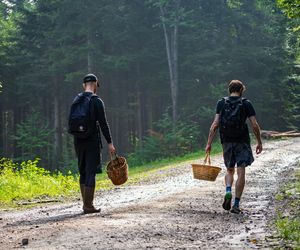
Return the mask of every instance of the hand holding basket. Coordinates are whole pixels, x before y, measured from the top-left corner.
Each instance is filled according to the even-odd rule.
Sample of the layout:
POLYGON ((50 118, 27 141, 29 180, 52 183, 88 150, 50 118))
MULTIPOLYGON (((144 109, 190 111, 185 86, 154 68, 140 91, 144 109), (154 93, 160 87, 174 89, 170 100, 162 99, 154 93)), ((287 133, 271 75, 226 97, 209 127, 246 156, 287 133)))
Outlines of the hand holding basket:
POLYGON ((118 156, 115 154, 113 155, 111 155, 111 159, 107 166, 107 173, 109 178, 115 186, 116 185, 121 185, 125 183, 128 179, 128 165, 126 159, 123 157, 118 156))
POLYGON ((205 158, 204 160, 204 164, 192 164, 193 175, 194 179, 204 180, 211 181, 215 181, 218 175, 221 170, 221 168, 216 166, 211 166, 211 162, 209 153, 207 153, 205 158), (208 166, 207 164, 208 162, 208 166))

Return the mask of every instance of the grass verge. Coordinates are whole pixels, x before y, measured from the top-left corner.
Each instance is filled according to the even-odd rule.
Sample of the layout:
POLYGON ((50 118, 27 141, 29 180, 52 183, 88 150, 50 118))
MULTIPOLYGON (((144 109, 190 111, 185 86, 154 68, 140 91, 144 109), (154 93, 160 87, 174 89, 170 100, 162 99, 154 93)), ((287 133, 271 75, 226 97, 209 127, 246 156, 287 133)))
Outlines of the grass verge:
POLYGON ((275 198, 279 204, 277 211, 277 217, 275 221, 276 228, 278 232, 281 239, 283 239, 284 246, 282 246, 283 248, 296 249, 300 249, 300 171, 298 167, 295 177, 292 181, 285 185, 283 189, 277 194, 275 198))
POLYGON ((9 159, 3 158, 0 161, 0 206, 14 206, 20 201, 31 201, 35 199, 42 200, 46 200, 50 198, 57 198, 74 195, 79 190, 77 178, 78 177, 71 174, 65 175, 59 172, 55 173, 51 173, 43 168, 38 167, 38 158, 34 161, 25 161, 20 164, 16 163, 9 159))
MULTIPOLYGON (((78 175, 73 175, 70 173, 64 176, 61 172, 52 173, 38 166, 39 160, 22 162, 21 164, 15 163, 12 160, 4 158, 0 158, 0 207, 4 208, 15 207, 24 204, 28 205, 32 203, 54 199, 58 201, 68 197, 70 198, 79 196, 78 175)), ((197 152, 191 153, 184 156, 158 160, 141 166, 129 168, 129 179, 125 185, 133 185, 141 182, 145 182, 154 178, 156 180, 161 177, 164 177, 177 168, 194 160, 202 158, 205 156, 205 152, 202 150, 197 152)), ((97 182, 96 190, 108 189, 112 189, 115 187, 108 178, 105 172, 97 175, 97 182)), ((218 154, 222 151, 222 147, 220 143, 215 143, 212 151, 212 155, 218 154)))

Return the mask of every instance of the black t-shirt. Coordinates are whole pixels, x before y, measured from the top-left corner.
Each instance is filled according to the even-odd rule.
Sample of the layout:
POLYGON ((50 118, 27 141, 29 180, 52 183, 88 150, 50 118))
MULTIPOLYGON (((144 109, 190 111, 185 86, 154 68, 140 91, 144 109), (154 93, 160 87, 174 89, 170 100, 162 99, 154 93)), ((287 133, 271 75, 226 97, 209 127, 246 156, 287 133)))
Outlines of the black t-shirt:
MULTIPOLYGON (((250 143, 249 131, 245 120, 245 131, 242 137, 241 137, 237 140, 238 139, 229 138, 224 135, 220 132, 220 135, 221 143, 228 142, 241 142, 250 143)), ((243 103, 245 110, 247 119, 248 118, 252 116, 255 116, 256 114, 255 110, 251 102, 247 99, 243 99, 243 103)), ((216 114, 221 114, 221 112, 223 108, 225 103, 225 99, 223 97, 222 99, 218 101, 216 108, 216 114)), ((237 96, 230 96, 229 99, 233 101, 239 99, 237 98, 241 98, 237 96)))

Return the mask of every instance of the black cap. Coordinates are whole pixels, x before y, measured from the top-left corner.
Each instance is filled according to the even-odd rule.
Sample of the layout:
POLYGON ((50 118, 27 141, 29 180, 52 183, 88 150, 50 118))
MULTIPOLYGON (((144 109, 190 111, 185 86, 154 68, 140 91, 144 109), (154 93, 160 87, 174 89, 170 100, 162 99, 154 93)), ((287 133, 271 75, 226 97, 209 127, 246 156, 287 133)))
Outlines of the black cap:
MULTIPOLYGON (((92 74, 87 74, 83 79, 83 81, 84 83, 89 82, 94 82, 98 81, 98 79, 96 75, 92 74)), ((99 86, 99 83, 96 84, 99 86)))

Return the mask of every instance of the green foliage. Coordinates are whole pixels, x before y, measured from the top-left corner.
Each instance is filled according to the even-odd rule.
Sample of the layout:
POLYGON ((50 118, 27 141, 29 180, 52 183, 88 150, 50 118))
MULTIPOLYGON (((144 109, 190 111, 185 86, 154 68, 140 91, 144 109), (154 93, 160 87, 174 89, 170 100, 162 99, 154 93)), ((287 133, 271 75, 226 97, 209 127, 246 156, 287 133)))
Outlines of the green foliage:
POLYGON ((16 201, 22 200, 42 199, 52 197, 60 197, 69 196, 78 191, 78 184, 77 177, 74 177, 71 173, 64 175, 59 172, 52 174, 48 171, 38 166, 39 159, 33 161, 29 160, 20 164, 16 163, 11 160, 4 158, 0 158, 0 204, 11 204, 16 201))
POLYGON ((15 38, 17 35, 19 31, 18 27, 16 24, 16 19, 17 19, 19 15, 17 12, 11 13, 7 10, 5 5, 2 0, 0 3, 0 79, 3 80, 3 78, 7 76, 9 69, 15 65, 15 63, 12 56, 12 51, 15 51, 17 43, 15 38))
POLYGON ((293 28, 292 30, 295 32, 300 31, 300 0, 277 0, 277 4, 278 6, 290 20, 289 25, 289 26, 293 28))
POLYGON ((285 117, 286 123, 287 123, 289 128, 292 129, 296 130, 300 128, 300 77, 295 74, 294 74, 292 75, 286 79, 285 84, 286 82, 286 88, 288 88, 292 93, 293 94, 289 97, 291 98, 285 102, 285 109, 286 111, 289 115, 285 117))
POLYGON ((299 218, 293 219, 285 217, 286 218, 280 218, 276 220, 276 226, 282 238, 288 241, 290 241, 295 245, 295 249, 300 249, 300 220, 299 218))
POLYGON ((129 160, 130 164, 135 165, 143 164, 158 159, 168 158, 177 156, 181 156, 188 153, 192 152, 199 148, 198 144, 199 140, 200 131, 197 125, 192 122, 184 122, 178 121, 175 130, 172 129, 172 125, 173 126, 171 117, 167 114, 164 114, 162 119, 158 121, 155 125, 156 131, 151 131, 152 135, 144 137, 143 144, 142 148, 137 148, 135 152, 129 156, 129 160))
POLYGON ((46 158, 49 151, 50 145, 49 138, 52 134, 52 130, 50 129, 48 124, 43 118, 39 112, 32 111, 21 123, 17 124, 17 128, 16 133, 13 137, 16 142, 18 147, 22 150, 22 159, 30 159, 38 157, 42 155, 45 159, 50 160, 46 158))
MULTIPOLYGON (((178 90, 178 131, 169 130, 168 121, 160 121, 165 127, 154 126, 171 103, 168 68, 161 19, 160 6, 166 11, 163 22, 172 30, 178 1, 164 0, 115 1, 105 0, 98 1, 88 0, 52 0, 46 1, 8 0, 0 2, 0 80, 3 84, 4 90, 0 99, 0 112, 12 114, 10 118, 24 127, 24 117, 31 112, 32 108, 39 107, 41 112, 38 120, 49 125, 41 135, 34 135, 32 141, 25 130, 18 125, 11 128, 16 139, 16 144, 11 146, 3 145, 7 140, 3 125, 0 123, 0 149, 7 156, 30 158, 40 156, 42 152, 55 163, 47 161, 46 167, 63 165, 67 169, 74 169, 74 155, 73 144, 67 133, 67 116, 70 104, 75 96, 81 89, 81 80, 83 75, 90 71, 103 76, 101 80, 101 96, 105 102, 113 136, 118 152, 125 154, 131 153, 137 148, 134 159, 143 162, 171 155, 176 155, 194 150, 198 142, 203 143, 207 134, 217 100, 227 94, 226 88, 229 81, 236 78, 242 80, 247 86, 246 97, 253 102, 261 126, 266 129, 282 130, 290 128, 299 128, 299 38, 288 29, 290 21, 297 23, 297 18, 289 20, 277 9, 275 1, 267 0, 230 0, 226 1, 214 0, 207 1, 201 0, 180 1, 179 15, 178 68, 179 83, 178 90), (148 135, 148 130, 154 127, 154 131, 163 135, 162 140, 157 137, 148 135), (81 13, 93 9, 88 18, 83 19, 81 13), (137 141, 143 141, 143 148, 136 147, 137 141)), ((282 7, 292 7, 300 1, 281 0, 282 7)))
POLYGON ((277 0, 278 6, 283 9, 284 12, 288 17, 293 18, 300 18, 300 0, 277 0))
POLYGON ((281 237, 287 242, 291 244, 293 249, 300 249, 300 209, 299 211, 300 203, 300 170, 296 174, 296 180, 286 184, 283 189, 280 193, 276 195, 278 201, 285 205, 281 208, 279 214, 278 212, 278 217, 275 222, 276 227, 281 237), (282 216, 284 212, 285 216, 282 216))

